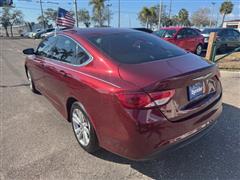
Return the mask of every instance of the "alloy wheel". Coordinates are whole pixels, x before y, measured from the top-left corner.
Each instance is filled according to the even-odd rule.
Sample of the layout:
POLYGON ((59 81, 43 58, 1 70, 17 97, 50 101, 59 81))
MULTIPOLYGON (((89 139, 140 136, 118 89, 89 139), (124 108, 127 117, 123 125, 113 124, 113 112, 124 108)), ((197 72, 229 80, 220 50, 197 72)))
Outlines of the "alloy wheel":
POLYGON ((90 141, 90 124, 88 120, 81 110, 77 109, 74 109, 72 113, 72 118, 73 128, 76 135, 77 139, 81 145, 85 147, 88 146, 88 145, 90 141))

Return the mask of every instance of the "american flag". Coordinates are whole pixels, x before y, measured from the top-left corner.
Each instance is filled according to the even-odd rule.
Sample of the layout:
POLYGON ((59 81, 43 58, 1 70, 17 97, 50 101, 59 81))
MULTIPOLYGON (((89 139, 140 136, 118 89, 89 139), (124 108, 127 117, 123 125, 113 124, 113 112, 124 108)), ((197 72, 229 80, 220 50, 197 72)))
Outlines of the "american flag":
POLYGON ((71 12, 64 10, 66 9, 59 8, 58 10, 58 14, 56 22, 56 25, 70 28, 74 27, 75 21, 73 17, 70 13, 71 12))

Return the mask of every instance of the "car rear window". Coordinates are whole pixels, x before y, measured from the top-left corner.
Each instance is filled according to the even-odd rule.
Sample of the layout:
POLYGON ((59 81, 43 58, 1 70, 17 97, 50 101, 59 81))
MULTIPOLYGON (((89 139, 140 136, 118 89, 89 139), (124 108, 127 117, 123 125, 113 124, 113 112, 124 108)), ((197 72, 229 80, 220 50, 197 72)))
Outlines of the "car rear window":
POLYGON ((100 35, 93 35, 86 38, 99 49, 113 59, 121 63, 128 64, 135 64, 154 61, 161 60, 183 55, 187 52, 163 40, 156 36, 141 32, 125 32, 123 33, 119 33, 100 35))

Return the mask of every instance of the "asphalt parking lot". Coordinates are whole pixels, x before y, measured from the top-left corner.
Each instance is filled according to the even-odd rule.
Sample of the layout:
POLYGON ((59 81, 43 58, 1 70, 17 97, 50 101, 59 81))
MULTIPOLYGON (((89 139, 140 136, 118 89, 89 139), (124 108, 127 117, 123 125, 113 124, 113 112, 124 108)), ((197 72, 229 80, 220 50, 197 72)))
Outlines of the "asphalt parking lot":
POLYGON ((23 40, 7 40, 0 39, 0 149, 0 179, 110 179, 194 179, 213 180, 240 179, 240 75, 236 73, 231 73, 223 72, 221 77, 224 90, 223 101, 224 105, 223 112, 217 125, 213 128, 211 132, 198 141, 158 159, 146 162, 136 162, 127 160, 102 150, 95 155, 88 154, 80 148, 72 132, 71 124, 66 121, 42 95, 34 95, 29 89, 24 70, 24 55, 21 53, 24 48, 31 47, 35 47, 39 41, 27 39, 23 40))

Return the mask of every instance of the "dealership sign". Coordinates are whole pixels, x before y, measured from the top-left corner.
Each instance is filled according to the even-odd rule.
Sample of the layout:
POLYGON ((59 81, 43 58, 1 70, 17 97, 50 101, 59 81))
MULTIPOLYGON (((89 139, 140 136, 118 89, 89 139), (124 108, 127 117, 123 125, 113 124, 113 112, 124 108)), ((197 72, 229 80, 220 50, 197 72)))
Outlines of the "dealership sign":
POLYGON ((11 6, 13 4, 13 0, 0 0, 0 7, 7 6, 11 6))

